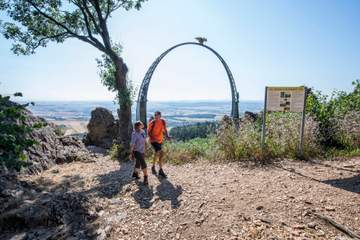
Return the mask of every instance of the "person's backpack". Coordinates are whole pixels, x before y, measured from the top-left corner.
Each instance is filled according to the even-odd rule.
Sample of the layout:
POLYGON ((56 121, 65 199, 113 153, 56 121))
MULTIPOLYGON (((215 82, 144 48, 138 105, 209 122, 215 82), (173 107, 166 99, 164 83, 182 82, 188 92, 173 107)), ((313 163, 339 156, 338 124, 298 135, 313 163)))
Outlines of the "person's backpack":
MULTIPOLYGON (((148 136, 151 137, 152 135, 153 130, 155 127, 156 119, 153 120, 149 123, 152 123, 152 127, 151 128, 148 132, 148 136)), ((163 119, 159 119, 162 121, 163 126, 167 125, 165 124, 165 120, 163 119)))

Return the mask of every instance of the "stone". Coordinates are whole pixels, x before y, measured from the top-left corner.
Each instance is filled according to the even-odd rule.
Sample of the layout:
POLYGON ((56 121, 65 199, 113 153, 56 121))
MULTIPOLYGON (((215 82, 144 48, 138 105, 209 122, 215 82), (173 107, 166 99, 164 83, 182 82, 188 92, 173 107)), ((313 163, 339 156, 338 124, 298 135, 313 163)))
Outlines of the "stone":
POLYGON ((297 225, 296 225, 292 228, 296 229, 300 229, 301 230, 305 229, 305 226, 301 224, 297 225))
POLYGON ((300 234, 301 232, 297 230, 293 230, 292 232, 291 230, 291 234, 294 236, 300 236, 300 234))
POLYGON ((107 235, 106 234, 105 230, 103 229, 98 229, 97 232, 98 235, 96 239, 99 240, 105 240, 107 235))
POLYGON ((335 240, 350 240, 351 238, 344 236, 339 235, 335 237, 335 240))
POLYGON ((118 129, 117 124, 113 115, 111 111, 105 108, 99 107, 91 111, 91 118, 87 126, 88 132, 86 136, 84 141, 86 145, 92 145, 108 149, 112 146, 113 141, 118 134, 118 129))
POLYGON ((236 236, 240 235, 234 230, 235 229, 230 228, 229 227, 228 231, 231 235, 236 236))
POLYGON ((261 221, 268 224, 272 224, 272 220, 271 219, 266 217, 264 217, 260 218, 261 221))
POLYGON ((311 222, 307 224, 308 227, 314 229, 316 228, 317 224, 316 222, 311 222))
POLYGON ((335 208, 331 206, 327 206, 324 208, 328 211, 335 211, 335 208))
POLYGON ((319 230, 317 233, 318 236, 324 236, 325 234, 326 233, 322 230, 319 230))
POLYGON ((260 205, 261 206, 257 206, 256 209, 257 210, 259 211, 264 209, 264 207, 260 205))

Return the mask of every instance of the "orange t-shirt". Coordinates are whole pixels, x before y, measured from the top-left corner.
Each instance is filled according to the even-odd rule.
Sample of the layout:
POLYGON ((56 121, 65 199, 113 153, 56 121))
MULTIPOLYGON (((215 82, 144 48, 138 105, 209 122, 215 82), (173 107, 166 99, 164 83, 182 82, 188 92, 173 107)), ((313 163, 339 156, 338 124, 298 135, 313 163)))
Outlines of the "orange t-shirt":
POLYGON ((151 121, 148 126, 148 135, 150 139, 150 142, 156 142, 161 144, 163 142, 164 132, 166 129, 166 123, 164 119, 156 119, 152 121, 151 121))

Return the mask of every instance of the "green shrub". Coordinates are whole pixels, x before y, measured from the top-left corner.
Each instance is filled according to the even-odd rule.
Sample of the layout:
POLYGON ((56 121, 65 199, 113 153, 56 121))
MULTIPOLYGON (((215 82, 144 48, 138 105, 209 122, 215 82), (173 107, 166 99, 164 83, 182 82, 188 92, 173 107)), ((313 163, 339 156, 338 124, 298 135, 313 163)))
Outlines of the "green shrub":
MULTIPOLYGON (((264 149, 261 148, 261 125, 258 121, 254 122, 248 119, 244 119, 239 121, 234 121, 230 118, 226 117, 221 121, 217 130, 216 135, 211 135, 206 138, 198 138, 187 141, 183 141, 167 143, 164 146, 167 160, 175 164, 186 163, 202 159, 209 161, 249 161, 262 162, 268 159, 277 158, 293 158, 299 156, 298 151, 300 131, 300 122, 301 116, 297 113, 272 113, 267 115, 267 125, 266 140, 264 149)), ((311 116, 306 116, 306 122, 304 130, 304 136, 303 157, 307 158, 318 156, 323 153, 320 145, 319 130, 319 125, 311 116)), ((152 159, 152 151, 150 150, 148 155, 148 159, 152 159)))
POLYGON ((59 136, 64 136, 66 131, 66 127, 67 129, 66 125, 60 124, 62 125, 55 125, 54 128, 55 134, 59 136))
POLYGON ((333 121, 336 125, 336 129, 337 131, 335 135, 335 138, 337 142, 341 143, 341 145, 350 150, 359 149, 360 147, 360 111, 349 111, 351 112, 347 112, 344 116, 340 117, 340 116, 333 121))
MULTIPOLYGON (((25 112, 25 108, 29 104, 17 104, 10 101, 10 97, 5 97, 0 94, 0 166, 6 167, 12 169, 20 170, 22 167, 26 166, 26 156, 24 153, 25 150, 30 147, 37 143, 37 142, 29 137, 29 134, 36 128, 40 128, 41 124, 33 125, 26 124, 27 118, 25 112)), ((16 96, 22 96, 21 92, 13 95, 16 96)))
POLYGON ((119 156, 120 147, 119 144, 113 144, 110 149, 109 152, 110 158, 114 160, 117 160, 119 156))
POLYGON ((198 123, 190 125, 182 126, 175 127, 170 130, 170 135, 175 139, 179 141, 185 141, 196 138, 205 138, 212 134, 215 134, 217 127, 217 122, 206 122, 202 123, 198 123))
POLYGON ((166 142, 164 146, 165 157, 166 161, 176 164, 180 164, 187 163, 204 158, 208 158, 206 159, 209 160, 215 157, 216 153, 214 150, 215 143, 213 137, 206 138, 198 138, 192 139, 188 141, 170 142, 166 142))
POLYGON ((322 145, 327 148, 349 149, 358 148, 359 136, 358 134, 353 134, 350 129, 356 130, 360 129, 354 123, 360 123, 360 115, 357 113, 360 112, 360 80, 353 81, 354 90, 349 93, 342 91, 334 91, 330 98, 318 91, 311 89, 309 91, 307 101, 306 112, 313 117, 318 123, 319 121, 320 134, 322 141, 322 145))
MULTIPOLYGON (((245 119, 237 123, 227 120, 221 122, 216 138, 216 142, 219 150, 225 159, 233 161, 262 161, 273 158, 289 157, 293 158, 298 156, 298 150, 300 131, 300 115, 296 113, 272 113, 267 115, 266 139, 264 149, 261 148, 261 129, 259 124, 250 120, 245 119)), ((318 133, 318 125, 311 117, 307 117, 304 132, 304 138, 303 157, 318 156, 321 152, 321 148, 319 144, 318 133)))
POLYGON ((320 144, 321 140, 319 136, 319 124, 310 116, 306 116, 305 123, 303 141, 303 151, 301 157, 299 152, 301 115, 297 113, 284 113, 278 112, 269 114, 268 113, 267 122, 266 140, 265 145, 270 158, 278 158, 287 157, 294 158, 299 157, 306 158, 320 156, 322 149, 320 144))
POLYGON ((222 158, 222 159, 235 161, 249 159, 261 159, 260 132, 257 128, 255 123, 248 120, 241 121, 238 126, 236 123, 229 119, 225 118, 221 123, 217 132, 216 139, 216 144, 218 145, 218 149, 222 158))
POLYGON ((115 160, 126 161, 129 159, 130 155, 130 151, 124 148, 123 145, 116 142, 114 142, 111 147, 109 151, 109 156, 110 154, 111 159, 115 160))

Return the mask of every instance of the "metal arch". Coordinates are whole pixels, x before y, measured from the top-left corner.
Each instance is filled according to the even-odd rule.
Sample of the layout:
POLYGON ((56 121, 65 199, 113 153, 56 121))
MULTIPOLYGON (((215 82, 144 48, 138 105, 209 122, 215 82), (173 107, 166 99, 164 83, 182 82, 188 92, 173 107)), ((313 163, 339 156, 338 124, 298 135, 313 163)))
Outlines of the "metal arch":
POLYGON ((176 45, 170 48, 161 54, 152 64, 146 73, 143 80, 139 91, 136 110, 136 119, 142 121, 146 125, 147 121, 146 120, 146 113, 147 95, 150 82, 153 74, 156 68, 160 62, 169 52, 178 47, 185 45, 197 45, 205 48, 209 50, 216 55, 221 62, 226 71, 230 83, 232 98, 232 104, 231 117, 235 118, 239 118, 239 95, 237 91, 234 79, 230 69, 223 58, 216 51, 210 47, 206 45, 195 42, 185 42, 176 45))

